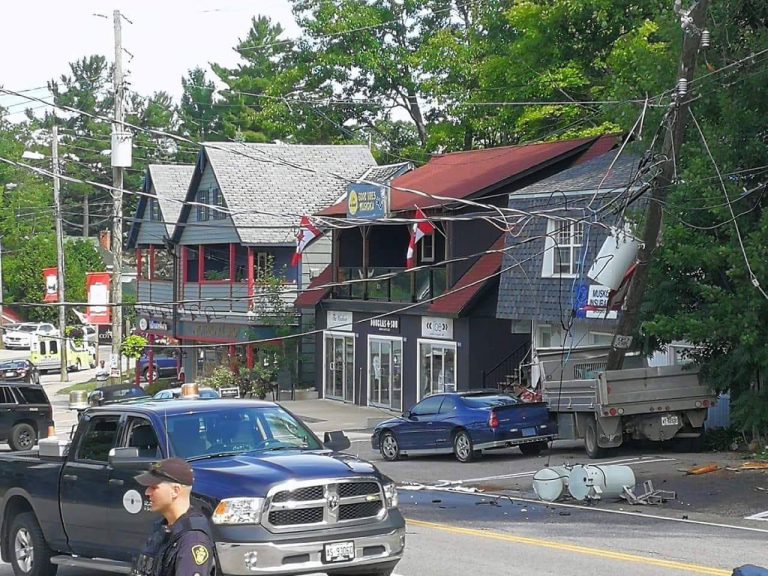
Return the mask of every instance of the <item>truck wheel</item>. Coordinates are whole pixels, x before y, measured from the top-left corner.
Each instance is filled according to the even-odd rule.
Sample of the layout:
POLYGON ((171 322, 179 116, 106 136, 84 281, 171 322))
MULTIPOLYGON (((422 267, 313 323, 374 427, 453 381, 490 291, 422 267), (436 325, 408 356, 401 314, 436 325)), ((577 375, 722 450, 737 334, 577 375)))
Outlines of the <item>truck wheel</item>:
POLYGON ((535 456, 539 455, 541 451, 545 450, 547 447, 547 443, 543 441, 539 442, 527 443, 519 445, 519 447, 523 455, 530 456, 535 456))
POLYGON ((460 462, 465 463, 471 462, 474 458, 475 455, 471 438, 465 430, 460 430, 455 434, 453 445, 455 458, 460 462))
POLYGON ((55 576, 58 566, 50 562, 52 551, 48 546, 34 514, 30 512, 24 512, 15 516, 12 522, 9 537, 10 560, 15 576, 55 576))
POLYGON ((585 431, 585 449, 587 454, 590 459, 597 459, 603 457, 605 452, 603 448, 599 447, 598 443, 597 422, 593 419, 586 420, 585 431))
POLYGON ((35 443, 37 438, 36 432, 33 427, 27 423, 18 423, 12 428, 8 443, 11 449, 11 450, 18 451, 31 450, 35 443))
MULTIPOLYGON (((155 368, 152 372, 152 378, 153 384, 155 381, 156 383, 159 378, 159 374, 157 369, 155 368)), ((145 368, 142 373, 142 376, 145 381, 149 381, 149 369, 145 368)))
POLYGON ((388 431, 382 435, 380 446, 380 452, 385 461, 394 461, 399 458, 400 452, 398 441, 392 432, 388 431))

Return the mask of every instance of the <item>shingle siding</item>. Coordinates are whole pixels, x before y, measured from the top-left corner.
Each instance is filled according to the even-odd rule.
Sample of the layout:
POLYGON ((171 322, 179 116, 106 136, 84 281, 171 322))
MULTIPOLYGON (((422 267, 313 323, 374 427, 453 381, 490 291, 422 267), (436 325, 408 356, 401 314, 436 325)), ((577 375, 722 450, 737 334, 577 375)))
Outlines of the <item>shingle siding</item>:
POLYGON ((194 195, 191 200, 192 204, 186 223, 181 223, 182 229, 179 244, 188 245, 234 243, 240 243, 238 232, 230 215, 222 219, 213 220, 213 211, 209 210, 209 219, 198 223, 197 197, 198 191, 208 191, 208 204, 211 204, 211 190, 220 187, 211 165, 208 163, 201 177, 194 195))
MULTIPOLYGON (((576 282, 595 284, 585 276, 608 234, 605 224, 610 222, 604 214, 595 215, 595 211, 627 188, 636 172, 637 158, 630 156, 619 158, 608 173, 615 156, 610 153, 589 162, 574 167, 518 191, 510 196, 509 207, 526 212, 544 212, 551 215, 585 220, 585 246, 583 254, 584 268, 578 277, 543 277, 544 257, 549 218, 545 215, 531 217, 516 235, 508 234, 505 243, 505 253, 503 258, 497 312, 499 318, 514 320, 530 320, 567 324, 573 313, 574 303, 573 293, 576 282)), ((591 326, 604 326, 613 322, 600 320, 584 320, 591 326)), ((634 183, 636 189, 640 184, 634 183)))

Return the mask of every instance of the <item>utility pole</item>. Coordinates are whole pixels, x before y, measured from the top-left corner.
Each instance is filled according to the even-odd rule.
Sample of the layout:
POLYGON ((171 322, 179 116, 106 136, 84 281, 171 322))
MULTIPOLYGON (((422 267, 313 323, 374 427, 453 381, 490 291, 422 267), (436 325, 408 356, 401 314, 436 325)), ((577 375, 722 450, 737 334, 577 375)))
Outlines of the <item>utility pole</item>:
POLYGON ((122 50, 121 15, 119 10, 115 10, 113 14, 114 24, 114 50, 115 54, 114 71, 114 119, 112 127, 113 203, 113 222, 111 238, 111 245, 113 257, 113 269, 111 279, 112 327, 112 356, 111 361, 117 363, 111 365, 111 375, 116 383, 122 382, 122 367, 120 349, 122 341, 122 321, 123 317, 122 302, 122 193, 124 177, 123 167, 116 160, 116 152, 118 141, 123 135, 125 131, 123 124, 123 107, 124 87, 122 63, 122 50))
POLYGON ((60 192, 58 144, 58 133, 56 123, 52 127, 52 162, 56 236, 57 242, 57 272, 59 325, 60 375, 61 382, 68 382, 68 374, 66 324, 65 289, 64 284, 64 242, 60 192))
POLYGON ((675 3, 684 32, 683 48, 679 68, 676 98, 668 113, 669 126, 665 136, 661 157, 663 161, 658 175, 654 178, 651 188, 651 198, 643 238, 643 245, 638 254, 638 262, 626 298, 625 309, 619 320, 614 337, 613 344, 607 360, 607 370, 621 369, 626 353, 632 342, 632 335, 637 329, 640 307, 647 287, 650 268, 662 223, 662 208, 669 189, 676 177, 676 168, 688 119, 688 114, 691 97, 689 87, 694 75, 696 61, 709 0, 699 0, 687 11, 680 10, 680 0, 675 3))

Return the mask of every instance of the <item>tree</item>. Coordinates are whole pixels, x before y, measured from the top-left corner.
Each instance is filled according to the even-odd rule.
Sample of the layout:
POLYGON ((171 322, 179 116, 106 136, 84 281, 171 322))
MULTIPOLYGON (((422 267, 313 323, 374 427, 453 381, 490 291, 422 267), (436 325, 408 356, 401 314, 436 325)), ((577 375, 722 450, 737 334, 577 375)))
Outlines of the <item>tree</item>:
POLYGON ((196 67, 188 72, 186 77, 182 78, 182 84, 183 92, 178 110, 179 122, 179 131, 183 136, 201 142, 217 139, 221 129, 221 110, 217 108, 216 89, 214 83, 206 78, 205 72, 201 67, 196 67))

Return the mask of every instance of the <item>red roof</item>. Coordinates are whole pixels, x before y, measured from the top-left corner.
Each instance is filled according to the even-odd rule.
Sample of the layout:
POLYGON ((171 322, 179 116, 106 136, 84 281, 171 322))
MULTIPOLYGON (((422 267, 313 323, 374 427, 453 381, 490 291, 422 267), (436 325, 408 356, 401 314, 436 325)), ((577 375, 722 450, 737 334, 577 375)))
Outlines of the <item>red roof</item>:
POLYGON ((332 280, 332 266, 328 265, 321 273, 312 280, 307 288, 303 290, 296 299, 294 305, 297 308, 313 308, 323 299, 327 296, 330 291, 329 285, 332 280))
POLYGON ((582 164, 606 153, 612 149, 621 142, 621 134, 608 134, 599 137, 597 141, 585 152, 578 158, 574 165, 582 164))
POLYGON ((488 283, 501 268, 505 237, 503 233, 494 243, 490 249, 492 251, 481 256, 477 261, 458 281, 454 286, 449 288, 448 293, 434 300, 429 308, 429 313, 450 314, 457 315, 462 312, 488 283))
MULTIPOLYGON (((515 177, 520 177, 542 165, 596 142, 597 136, 573 140, 503 147, 451 153, 431 158, 427 164, 394 179, 391 184, 390 211, 412 210, 415 206, 426 208, 441 205, 455 200, 469 197, 489 187, 515 177), (414 190, 445 198, 441 199, 421 196, 407 190, 414 190)), ((347 203, 343 200, 321 211, 319 215, 335 216, 346 215, 347 203)))

